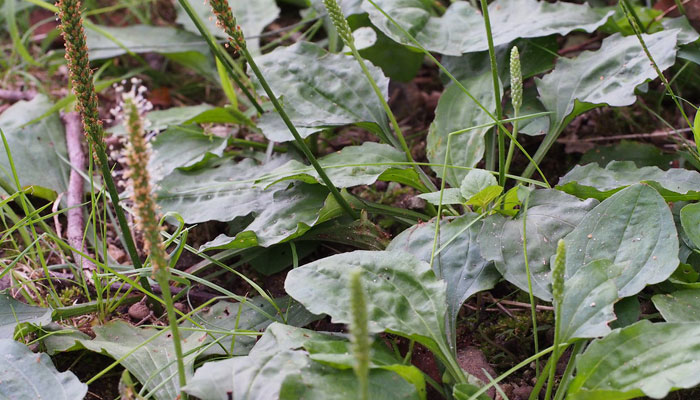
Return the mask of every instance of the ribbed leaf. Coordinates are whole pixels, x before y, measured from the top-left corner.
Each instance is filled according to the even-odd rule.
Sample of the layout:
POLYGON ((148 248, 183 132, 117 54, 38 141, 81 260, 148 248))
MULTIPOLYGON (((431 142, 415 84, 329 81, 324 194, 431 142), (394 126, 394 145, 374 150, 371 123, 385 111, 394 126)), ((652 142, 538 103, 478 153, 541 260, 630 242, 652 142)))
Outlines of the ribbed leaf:
MULTIPOLYGON (((427 156, 431 163, 438 164, 431 167, 441 178, 447 150, 448 138, 450 133, 489 123, 494 121, 481 109, 455 84, 449 86, 441 96, 435 113, 435 117, 428 134, 426 148, 427 156)), ((463 133, 453 135, 450 144, 448 166, 446 173, 446 180, 454 187, 458 187, 469 170, 452 168, 449 166, 466 167, 474 167, 482 159, 485 148, 484 136, 491 127, 487 126, 483 128, 473 129, 463 133)), ((462 85, 492 114, 495 109, 495 100, 492 79, 489 71, 462 81, 462 85)))
MULTIPOLYGON (((70 167, 65 161, 67 157, 64 127, 57 113, 50 115, 31 125, 21 128, 21 126, 41 116, 52 108, 53 104, 44 95, 38 95, 30 101, 19 101, 4 111, 0 116, 0 126, 8 142, 21 186, 26 187, 34 185, 60 193, 67 190, 70 167)), ((0 150, 0 174, 7 182, 14 182, 6 152, 3 146, 0 150)))
POLYGON ((595 198, 602 201, 625 187, 638 183, 645 183, 657 189, 667 201, 693 200, 700 199, 700 173, 686 169, 672 168, 665 171, 657 167, 651 166, 638 168, 633 161, 611 161, 605 168, 601 168, 598 164, 594 163, 575 167, 560 180, 557 188, 581 198, 595 198))
MULTIPOLYGON (((279 16, 280 10, 277 6, 275 0, 261 0, 249 1, 229 0, 232 11, 246 38, 247 43, 251 50, 257 51, 259 44, 259 36, 267 25, 274 21, 279 16)), ((189 1, 189 3, 200 18, 210 33, 219 37, 226 37, 224 31, 216 25, 216 19, 208 2, 196 1, 189 1)), ((185 11, 178 4, 176 5, 177 13, 176 23, 183 25, 184 29, 199 35, 199 31, 185 11)))
POLYGON ((325 258, 292 270, 287 276, 285 287, 288 294, 300 302, 312 313, 330 315, 334 323, 350 323, 352 316, 347 302, 349 297, 348 278, 351 271, 356 268, 362 269, 362 282, 367 294, 369 328, 371 332, 389 331, 413 338, 430 348, 435 349, 438 344, 446 345, 445 332, 446 296, 445 283, 437 279, 427 263, 420 261, 409 254, 397 252, 386 252, 355 251, 325 258))
POLYGON ((678 253, 679 249, 678 237, 671 212, 666 203, 657 191, 646 185, 637 184, 620 191, 595 207, 565 239, 567 245, 566 260, 566 276, 571 277, 584 265, 595 260, 606 259, 623 268, 621 274, 614 279, 619 292, 619 297, 628 297, 641 291, 646 285, 660 282, 668 278, 679 265, 678 253))
POLYGON ((687 290, 682 290, 667 294, 658 294, 652 297, 654 305, 667 322, 700 322, 700 289, 689 289, 687 290))
MULTIPOLYGON (((466 53, 487 50, 488 47, 483 20, 479 11, 466 2, 453 2, 441 17, 434 16, 429 3, 419 0, 373 0, 379 7, 397 21, 400 26, 414 36, 429 51, 456 56, 466 53)), ((489 9, 494 45, 506 44, 518 38, 528 38, 548 36, 554 34, 565 34, 578 29, 591 32, 604 23, 612 13, 612 10, 602 16, 586 5, 579 5, 561 2, 554 3, 532 0, 498 0, 490 4, 489 9)), ((370 2, 364 1, 363 8, 369 15, 372 22, 388 36, 401 43, 410 44, 407 38, 379 11, 370 2)))
MULTIPOLYGON (((366 123, 388 131, 385 113, 370 84, 363 74, 359 65, 352 56, 329 53, 317 45, 307 42, 300 42, 288 47, 280 47, 269 53, 256 58, 262 72, 275 94, 280 100, 285 111, 296 126, 306 128, 300 134, 307 136, 323 127, 341 126, 351 124, 366 123)), ((258 124, 267 138, 273 141, 281 142, 293 140, 292 136, 277 113, 271 112, 263 115, 258 124)), ((379 68, 368 65, 369 70, 377 83, 385 99, 388 98, 388 80, 379 68)))
MULTIPOLYGON (((493 288, 501 277, 492 262, 486 260, 482 257, 477 238, 482 225, 481 221, 476 220, 477 214, 466 214, 460 217, 443 220, 440 225, 440 234, 437 248, 443 250, 434 258, 433 269, 436 275, 445 281, 449 323, 451 327, 455 324, 457 315, 464 301, 477 292, 493 288)), ((387 248, 388 251, 400 251, 412 254, 422 261, 429 262, 432 253, 435 230, 435 219, 429 222, 415 225, 398 235, 387 248)))
POLYGON ((30 323, 39 325, 48 324, 51 320, 51 309, 31 306, 16 300, 6 294, 0 293, 0 339, 12 339, 17 324, 22 323, 30 323))
MULTIPOLYGON (((526 213, 527 239, 527 253, 534 295, 544 300, 551 301, 550 257, 555 254, 557 242, 571 232, 597 204, 595 200, 581 201, 574 197, 555 190, 536 190, 531 195, 526 213)), ((523 216, 511 220, 496 214, 486 219, 478 238, 482 254, 486 259, 495 261, 497 268, 506 279, 524 291, 528 291, 528 285, 523 248, 523 216)))
MULTIPOLYGON (((359 146, 349 146, 323 157, 318 160, 335 186, 343 188, 361 185, 369 185, 374 183, 378 180, 391 180, 401 177, 405 177, 404 182, 411 182, 415 185, 420 183, 411 171, 404 171, 409 165, 400 165, 406 161, 404 153, 388 145, 371 142, 366 142, 359 146)), ((310 183, 322 183, 315 168, 295 160, 290 161, 258 179, 258 184, 267 185, 284 180, 292 179, 310 183)))
POLYGON ((700 361, 700 323, 653 323, 644 320, 623 329, 614 331, 603 339, 594 341, 576 361, 576 378, 572 381, 567 399, 578 400, 623 400, 646 396, 658 399, 664 398, 672 390, 692 387, 700 383, 700 376, 697 372, 697 366, 700 361))
POLYGON ((35 354, 25 345, 9 339, 0 339, 0 398, 10 400, 32 400, 41 399, 64 400, 81 400, 87 393, 87 385, 81 383, 71 371, 61 372, 57 371, 48 355, 43 353, 35 354))
POLYGON ((620 273, 620 268, 607 260, 596 260, 581 268, 570 278, 565 282, 564 297, 561 308, 561 315, 556 316, 561 320, 561 341, 567 341, 573 338, 593 338, 607 335, 610 331, 608 323, 616 319, 613 306, 618 299, 618 292, 614 282, 615 277, 620 273))

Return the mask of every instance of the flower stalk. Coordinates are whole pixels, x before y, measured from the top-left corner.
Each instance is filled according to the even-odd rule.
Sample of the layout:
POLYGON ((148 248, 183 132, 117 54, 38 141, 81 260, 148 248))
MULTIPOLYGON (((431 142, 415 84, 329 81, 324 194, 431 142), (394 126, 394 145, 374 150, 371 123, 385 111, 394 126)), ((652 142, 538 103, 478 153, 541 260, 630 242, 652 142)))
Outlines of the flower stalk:
POLYGON ((289 117, 282 107, 251 54, 248 52, 244 36, 233 15, 227 0, 210 0, 209 2, 217 19, 217 25, 227 33, 230 45, 245 58, 252 71, 256 76, 275 109, 278 113, 293 136, 299 148, 316 171, 337 202, 346 213, 354 219, 358 219, 359 215, 350 205, 330 179, 318 162, 306 143, 300 135, 289 117))
MULTIPOLYGON (((356 47, 352 31, 343 13, 341 8, 336 0, 323 0, 323 3, 334 26, 339 36, 350 49, 353 56, 360 66, 364 75, 372 87, 386 114, 398 139, 398 145, 393 137, 382 138, 396 147, 400 147, 406 155, 407 162, 415 163, 413 157, 397 120, 375 80, 372 76, 365 62, 356 47)), ((418 174, 423 184, 433 192, 438 189, 423 170, 419 166, 414 164, 413 167, 418 174)))
POLYGON ((351 272, 350 279, 350 298, 352 317, 352 321, 350 328, 352 350, 355 361, 353 368, 358 380, 359 391, 361 400, 369 400, 369 372, 371 339, 369 334, 366 298, 361 279, 362 272, 361 268, 351 272))
POLYGON ((555 309, 555 325, 553 349, 549 367, 549 377, 545 396, 545 400, 550 400, 553 388, 557 362, 561 354, 559 347, 561 339, 560 335, 561 325, 561 310, 564 297, 565 275, 565 270, 566 248, 564 240, 559 240, 554 262, 552 268, 552 289, 553 301, 555 309))
POLYGON ((510 69, 511 91, 511 101, 514 111, 513 129, 504 169, 506 175, 508 174, 514 153, 515 145, 517 138, 519 127, 519 121, 518 119, 523 100, 523 82, 519 52, 517 46, 514 46, 511 51, 510 58, 510 69))
MULTIPOLYGON (((144 247, 150 258, 153 278, 157 281, 160 287, 166 310, 172 335, 175 354, 177 361, 178 374, 180 389, 186 385, 186 375, 177 317, 169 284, 170 280, 169 260, 161 236, 162 228, 159 223, 159 214, 151 188, 149 172, 147 168, 151 150, 149 143, 145 140, 143 123, 140 112, 144 105, 149 104, 140 94, 146 88, 141 87, 132 87, 131 91, 123 93, 123 108, 125 120, 125 125, 129 139, 126 150, 126 161, 128 168, 125 175, 129 180, 132 190, 131 196, 136 216, 136 222, 139 229, 143 233, 144 247)), ((182 391, 179 399, 186 399, 186 394, 182 391)), ((132 84, 139 83, 132 80, 132 84)))
MULTIPOLYGON (((80 114, 88 142, 93 150, 93 158, 100 167, 105 185, 111 198, 126 247, 134 268, 139 269, 141 265, 136 247, 123 211, 119 204, 120 199, 109 167, 103 139, 104 134, 102 123, 99 117, 98 101, 93 81, 93 76, 89 61, 85 34, 82 17, 80 10, 81 4, 80 0, 60 0, 55 4, 59 10, 60 28, 65 43, 66 55, 72 88, 77 100, 76 107, 80 114)), ((142 285, 149 290, 148 280, 142 279, 142 285)))

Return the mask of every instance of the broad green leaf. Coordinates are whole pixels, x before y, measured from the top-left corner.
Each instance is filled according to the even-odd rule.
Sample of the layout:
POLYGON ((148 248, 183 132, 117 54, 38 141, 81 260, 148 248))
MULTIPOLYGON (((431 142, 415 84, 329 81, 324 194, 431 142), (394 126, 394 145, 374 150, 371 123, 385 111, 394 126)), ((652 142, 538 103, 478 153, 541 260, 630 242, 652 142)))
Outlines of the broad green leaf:
MULTIPOLYGON (((453 395, 456 400, 470 400, 472 395, 481 389, 479 387, 468 383, 462 383, 454 386, 453 389, 453 395)), ((477 397, 477 400, 490 400, 491 398, 487 394, 483 393, 477 397)))
MULTIPOLYGON (((153 396, 159 400, 168 400, 176 398, 179 393, 179 388, 177 376, 177 367, 172 337, 169 332, 163 333, 155 339, 149 340, 160 331, 150 328, 137 328, 123 321, 116 320, 94 328, 95 338, 91 340, 75 338, 74 345, 66 350, 75 350, 83 348, 110 356, 116 360, 120 360, 120 364, 139 380, 149 393, 153 391, 153 396)), ((202 345, 207 333, 197 332, 182 340, 183 354, 202 345)), ((188 377, 192 375, 193 364, 197 352, 184 357, 186 372, 188 377)))
MULTIPOLYGON (((339 370, 319 364, 312 364, 310 368, 300 371, 298 376, 288 376, 283 383, 280 393, 280 400, 295 400, 299 399, 312 400, 343 400, 360 398, 356 376, 352 370, 339 370)), ((415 400, 420 399, 414 387, 403 379, 396 373, 388 370, 376 369, 371 369, 368 377, 369 381, 369 398, 380 400, 408 399, 415 400)))
MULTIPOLYGON (((317 344, 323 341, 336 341, 342 338, 307 330, 274 323, 267 330, 248 356, 206 363, 198 370, 185 388, 188 393, 204 399, 226 400, 232 397, 236 399, 256 399, 263 400, 277 398, 355 398, 357 389, 356 378, 351 369, 345 368, 341 370, 319 364, 311 360, 309 353, 302 348, 306 343, 312 341, 317 344), (303 381, 306 385, 298 386, 303 381), (305 395, 295 395, 303 392, 305 395)), ((374 398, 418 398, 415 387, 402 379, 397 374, 379 369, 373 369, 370 378, 374 398), (389 397, 385 388, 387 382, 391 382, 391 387, 399 397, 389 397)))
POLYGON ((683 207, 680 212, 680 221, 684 232, 695 248, 700 248, 700 203, 692 203, 694 204, 689 204, 683 207))
POLYGON ((617 319, 608 325, 613 329, 623 328, 637 322, 641 314, 641 306, 637 296, 631 296, 622 299, 615 303, 614 310, 617 319))
POLYGON ((690 61, 700 65, 700 42, 694 42, 696 43, 689 44, 681 47, 678 52, 677 56, 682 59, 690 61))
POLYGON ((623 268, 621 274, 614 279, 619 292, 619 297, 628 297, 641 291, 646 285, 661 282, 668 278, 679 264, 678 253, 679 249, 678 238, 671 212, 666 203, 657 191, 646 185, 636 184, 618 192, 595 207, 566 238, 566 275, 572 277, 578 269, 592 261, 600 259, 606 259, 623 268))
POLYGON ((656 166, 664 170, 668 169, 671 163, 676 157, 671 154, 663 153, 658 146, 646 143, 624 140, 616 144, 609 146, 597 146, 583 155, 580 161, 581 166, 594 162, 601 166, 607 165, 612 161, 632 161, 638 167, 656 166))
POLYGON ((665 171, 653 166, 637 168, 633 161, 611 161, 605 168, 601 168, 598 164, 594 163, 575 167, 560 180, 556 188, 581 198, 595 198, 599 200, 605 199, 624 188, 641 182, 656 188, 666 201, 672 201, 700 199, 700 173, 686 169, 672 168, 665 171))
POLYGON ((264 194, 261 199, 269 199, 269 203, 263 208, 254 212, 255 220, 233 237, 225 234, 221 234, 211 241, 204 244, 201 249, 244 248, 254 246, 266 247, 301 236, 313 226, 327 221, 343 214, 342 209, 324 186, 301 183, 288 187, 279 185, 269 198, 264 194))
MULTIPOLYGON (((336 187, 344 188, 361 185, 369 185, 374 183, 378 180, 383 180, 384 173, 390 170, 399 170, 408 168, 408 165, 400 165, 406 161, 404 153, 388 145, 371 142, 366 142, 359 146, 349 146, 323 157, 318 160, 326 173, 336 187)), ((296 160, 292 160, 258 179, 257 184, 268 185, 284 180, 293 179, 313 184, 322 182, 315 169, 296 160)), ((397 175, 400 171, 391 171, 392 175, 397 175)))
POLYGON ((350 272, 356 268, 362 269, 362 280, 367 296, 369 330, 376 333, 386 331, 412 338, 433 350, 440 346, 444 349, 446 344, 445 337, 446 292, 445 283, 437 279, 428 264, 406 253, 385 251, 381 252, 355 251, 321 259, 290 271, 285 282, 286 292, 315 314, 327 314, 331 316, 334 323, 349 323, 352 318, 350 309, 347 302, 350 295, 348 284, 350 272))
POLYGON ((471 205, 479 207, 482 210, 486 208, 486 206, 498 198, 503 191, 503 187, 497 185, 493 185, 485 188, 476 194, 471 197, 466 203, 467 205, 471 205))
POLYGON ((607 260, 596 260, 582 267, 570 278, 565 282, 564 297, 561 307, 561 315, 557 316, 561 322, 561 341, 567 341, 574 338, 592 338, 604 336, 611 332, 608 323, 616 319, 613 305, 618 299, 618 292, 613 280, 619 272, 619 268, 607 260))
MULTIPOLYGON (((419 0, 373 0, 377 5, 390 16, 404 29, 414 36, 421 45, 430 51, 454 56, 488 49, 483 19, 479 11, 466 2, 453 2, 442 16, 433 16, 430 3, 419 0)), ((554 34, 564 35, 574 30, 581 30, 591 32, 603 24, 613 12, 601 16, 587 5, 579 5, 561 2, 553 3, 541 2, 534 0, 499 0, 490 4, 489 9, 494 45, 497 46, 509 43, 518 38, 527 38, 547 36, 554 34)), ((410 44, 404 34, 398 29, 379 11, 367 0, 363 6, 373 23, 388 36, 400 43, 410 44)))
POLYGON ((126 54, 130 51, 134 53, 146 53, 150 52, 167 53, 178 53, 190 51, 195 51, 208 54, 206 43, 198 36, 172 27, 141 25, 134 25, 123 27, 118 27, 95 25, 97 30, 90 28, 86 29, 87 43, 90 59, 95 60, 115 57, 126 54))
POLYGON ((30 323, 38 325, 43 325, 51 322, 51 309, 31 306, 21 302, 5 294, 0 293, 0 339, 12 339, 14 334, 16 325, 20 323, 30 323))
MULTIPOLYGON (((657 76, 655 71, 644 52, 636 36, 623 37, 617 34, 605 39, 598 51, 587 51, 572 59, 560 58, 554 71, 540 79, 536 79, 541 101, 547 110, 555 112, 550 117, 552 130, 559 131, 576 116, 589 109, 606 104, 612 106, 626 106, 636 102, 635 87, 657 76)), ((664 70, 674 64, 676 49, 676 39, 678 31, 661 31, 652 35, 643 35, 646 44, 660 69, 664 70)))
POLYGON ((212 157, 221 157, 227 145, 227 140, 221 137, 205 134, 203 130, 195 126, 175 126, 159 134, 151 143, 153 151, 148 167, 152 181, 158 181, 168 175, 177 168, 191 168, 203 162, 212 157))
MULTIPOLYGON (((397 359, 397 355, 382 341, 374 341, 370 350, 370 356, 369 365, 370 369, 381 369, 394 372, 406 380, 414 385, 421 399, 425 399, 426 393, 425 380, 423 376, 423 372, 413 365, 404 365, 402 359, 397 359)), ((352 345, 349 341, 343 340, 331 340, 324 338, 324 340, 308 340, 303 344, 304 349, 308 351, 311 359, 322 364, 330 366, 337 369, 351 369, 356 365, 356 360, 353 354, 352 345)))
POLYGON ((662 19, 661 23, 665 30, 670 30, 679 29, 680 31, 678 37, 678 45, 684 45, 689 44, 695 42, 700 38, 700 34, 698 32, 691 24, 686 15, 676 18, 666 18, 662 19))
MULTIPOLYGON (((555 54, 558 49, 558 44, 554 36, 529 39, 520 39, 496 47, 495 52, 499 78, 505 87, 510 87, 510 54, 512 47, 517 46, 519 51, 521 64, 521 73, 524 79, 550 71, 554 66, 555 54)), ((487 72, 491 73, 491 69, 489 51, 484 51, 464 54, 460 56, 443 56, 440 63, 458 80, 464 80, 478 74, 487 72)), ((445 84, 450 81, 449 77, 441 71, 441 79, 445 84)))
MULTIPOLYGON (((481 109, 455 84, 448 86, 440 98, 435 114, 435 118, 429 129, 426 146, 427 156, 431 163, 440 165, 430 167, 441 177, 447 151, 448 139, 450 133, 490 123, 492 119, 481 109)), ((462 181, 469 171, 465 169, 451 168, 451 166, 472 168, 476 166, 483 156, 485 148, 484 136, 491 126, 475 129, 451 136, 450 143, 448 166, 446 172, 446 178, 449 184, 454 187, 459 187, 462 181)), ((486 72, 460 82, 489 112, 495 111, 495 99, 493 93, 493 85, 490 72, 486 72)))
MULTIPOLYGON (((170 127, 195 123, 231 123, 235 124, 240 123, 250 124, 250 121, 245 120, 246 117, 238 114, 233 115, 231 109, 220 107, 216 107, 206 104, 191 106, 173 107, 163 110, 157 110, 151 111, 145 114, 145 127, 150 131, 161 131, 170 127)), ((122 135, 127 134, 123 124, 116 124, 108 130, 113 134, 122 135)))
POLYGON ((314 225, 331 219, 341 214, 341 210, 334 201, 328 198, 328 191, 324 186, 282 182, 266 189, 253 183, 261 176, 288 161, 289 157, 276 157, 266 164, 259 166, 250 158, 236 163, 229 159, 221 159, 205 168, 190 171, 176 170, 160 182, 157 194, 160 207, 165 212, 173 211, 179 213, 188 224, 214 220, 228 222, 240 217, 252 216, 253 220, 237 231, 232 233, 235 237, 223 234, 205 245, 204 248, 242 248, 256 246, 266 247, 301 235, 314 225))
POLYGON ((476 169, 469 171, 462 181, 460 187, 460 194, 466 199, 470 199, 485 189, 498 184, 496 179, 490 172, 480 169, 476 169))
MULTIPOLYGON (((361 7, 362 0, 337 0, 338 4, 340 5, 344 15, 348 17, 363 13, 364 12, 361 7)), ((322 0, 306 0, 308 4, 318 12, 322 14, 327 12, 322 0)))
MULTIPOLYGON (((352 56, 329 53, 317 45, 307 42, 301 42, 288 47, 280 47, 269 53, 256 58, 262 72, 276 96, 280 98, 283 108, 295 125, 306 129, 299 133, 305 136, 317 131, 319 127, 331 127, 362 123, 371 123, 377 130, 377 125, 387 133, 386 115, 370 84, 362 72, 361 68, 352 56)), ((282 123, 278 114, 272 112, 263 115, 257 125, 271 141, 281 142, 293 140, 292 135, 282 123)), ((371 74, 377 83, 385 99, 388 98, 388 80, 379 68, 368 65, 371 74)))
POLYGON ((223 159, 208 167, 192 171, 175 170, 160 182, 157 193, 158 203, 164 212, 174 211, 179 213, 188 224, 196 223, 214 220, 226 222, 261 210, 271 204, 274 193, 285 184, 277 185, 267 190, 253 185, 254 181, 261 175, 278 167, 288 161, 288 156, 272 158, 267 164, 259 165, 251 158, 247 158, 237 163, 229 159, 223 159))
MULTIPOLYGON (((259 45, 259 36, 267 25, 276 20, 279 15, 280 11, 274 0, 259 0, 251 1, 229 0, 229 4, 235 17, 245 36, 248 47, 257 53, 259 45)), ((224 38, 226 35, 224 31, 216 25, 216 18, 213 13, 210 5, 201 1, 189 1, 191 6, 202 21, 210 33, 216 36, 224 38)), ((177 3, 176 7, 177 13, 176 23, 181 24, 183 28, 198 35, 200 32, 185 11, 177 3)))
POLYGON ((25 345, 9 339, 0 339, 0 380, 0 398, 10 400, 32 400, 41 399, 64 400, 81 400, 87 393, 88 387, 84 384, 70 371, 62 372, 57 371, 48 355, 43 353, 35 354, 25 345))
MULTIPOLYGON (((70 170, 65 141, 65 132, 63 124, 56 113, 51 114, 36 123, 21 128, 21 126, 49 111, 54 105, 43 95, 38 95, 30 101, 20 101, 5 110, 0 116, 0 126, 8 142, 21 186, 26 188, 34 185, 60 193, 67 191, 70 170)), ((0 147, 0 174, 7 182, 14 182, 7 155, 3 147, 0 147)))
POLYGON ((352 0, 342 2, 342 6, 345 10, 345 5, 353 2, 357 2, 357 11, 363 14, 356 14, 351 16, 346 10, 345 14, 352 29, 360 27, 365 27, 370 28, 376 33, 376 43, 371 47, 360 50, 360 54, 364 59, 381 68, 385 75, 394 81, 407 82, 411 81, 417 74, 423 64, 424 56, 422 53, 414 51, 394 41, 372 25, 367 15, 360 8, 361 1, 352 0))
POLYGON ((700 383, 700 376, 697 372, 697 365, 700 361, 700 323, 654 323, 644 320, 620 330, 615 330, 603 339, 593 341, 582 355, 576 359, 576 377, 571 383, 567 399, 578 400, 623 400, 646 396, 657 399, 665 398, 671 390, 692 387, 700 383))
MULTIPOLYGON (((448 188, 443 190, 442 197, 442 204, 462 204, 467 201, 462 196, 459 188, 448 188)), ((440 205, 440 197, 441 191, 419 194, 418 197, 423 199, 435 205, 440 205)))
POLYGON ((666 294, 656 294, 652 298, 654 305, 666 321, 671 322, 700 322, 700 289, 688 289, 666 294))
POLYGON ((221 361, 214 361, 208 362, 198 369, 184 388, 184 392, 202 399, 213 400, 228 400, 232 398, 239 400, 255 400, 278 399, 282 384, 287 376, 298 378, 301 369, 310 368, 311 361, 303 350, 281 350, 275 352, 236 357, 221 361))
MULTIPOLYGON (((598 203, 594 200, 581 201, 573 196, 554 190, 535 190, 530 196, 526 213, 526 233, 528 262, 532 280, 533 295, 547 301, 551 301, 550 257, 556 253, 557 242, 571 232, 598 203)), ((523 215, 511 220, 497 214, 486 218, 478 239, 482 254, 486 259, 495 261, 496 267, 505 279, 527 292, 528 285, 523 248, 523 215)))
MULTIPOLYGON (((614 106, 627 106, 636 102, 635 88, 646 81, 657 77, 657 73, 647 57, 635 35, 623 37, 618 33, 603 40, 601 47, 598 51, 587 51, 572 59, 560 58, 554 71, 535 81, 540 95, 540 99, 546 110, 551 112, 549 131, 542 144, 533 157, 536 161, 544 156, 566 125, 577 116, 591 109, 605 105, 614 106)), ((658 66, 662 71, 673 65, 675 61, 678 30, 674 30, 642 35, 647 47, 658 66)))
MULTIPOLYGON (((282 316, 278 315, 276 309, 267 301, 259 297, 251 299, 244 303, 236 303, 221 301, 191 317, 200 327, 218 332, 223 332, 237 330, 247 330, 252 333, 264 331, 272 323, 282 320, 282 316)), ((237 355, 247 355, 258 339, 258 335, 243 335, 225 336, 220 333, 210 333, 204 343, 208 343, 215 339, 220 339, 218 343, 207 350, 202 355, 222 354, 237 355)), ((296 326, 304 326, 319 318, 307 311, 300 305, 288 297, 274 299, 287 323, 296 326)), ((182 327, 195 327, 190 323, 185 323, 182 327)))
MULTIPOLYGON (((482 225, 481 221, 477 220, 477 215, 469 213, 456 218, 443 220, 440 224, 439 237, 436 249, 442 249, 435 257, 433 264, 433 269, 437 277, 445 281, 448 313, 448 333, 452 335, 451 329, 455 326, 457 315, 463 303, 472 295, 481 291, 492 289, 501 277, 492 262, 486 260, 482 257, 477 237, 482 225)), ((429 222, 418 224, 406 230, 393 239, 387 250, 404 252, 412 254, 422 261, 429 262, 432 254, 435 229, 435 219, 429 222)))

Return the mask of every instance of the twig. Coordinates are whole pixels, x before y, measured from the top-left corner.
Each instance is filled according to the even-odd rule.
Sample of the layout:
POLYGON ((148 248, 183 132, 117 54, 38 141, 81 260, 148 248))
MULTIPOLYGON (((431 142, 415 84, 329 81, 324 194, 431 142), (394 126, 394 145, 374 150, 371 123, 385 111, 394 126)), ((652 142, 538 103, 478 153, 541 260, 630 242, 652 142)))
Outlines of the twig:
POLYGON ((603 38, 599 35, 598 35, 585 41, 577 45, 572 46, 559 50, 558 53, 561 56, 571 53, 587 50, 588 46, 601 40, 603 38))
POLYGON ((14 90, 0 89, 0 99, 12 102, 23 100, 31 100, 36 96, 36 92, 33 90, 28 90, 24 91, 18 90, 14 90))
POLYGON ((568 143, 587 142, 609 141, 614 140, 637 139, 643 139, 659 137, 667 137, 681 133, 691 132, 691 128, 682 128, 684 129, 679 129, 667 131, 659 131, 650 133, 628 134, 587 138, 580 139, 578 138, 573 140, 564 138, 556 141, 564 144, 568 143))
MULTIPOLYGON (((527 308, 531 308, 531 304, 508 300, 502 299, 497 299, 493 297, 489 292, 483 298, 488 301, 495 304, 502 304, 516 307, 527 308)), ((553 311, 553 307, 541 305, 537 305, 536 308, 540 311, 553 311)))
MULTIPOLYGON (((63 115, 63 119, 66 130, 66 141, 69 160, 71 164, 71 170, 67 198, 67 223, 66 232, 68 243, 71 247, 85 253, 85 244, 83 240, 83 234, 85 226, 82 207, 84 182, 80 172, 84 171, 86 166, 86 158, 82 148, 81 140, 83 136, 80 115, 76 112, 70 112, 63 115)), ((73 251, 73 256, 77 267, 82 271, 84 279, 92 283, 91 272, 96 269, 94 264, 80 255, 78 251, 73 251)))

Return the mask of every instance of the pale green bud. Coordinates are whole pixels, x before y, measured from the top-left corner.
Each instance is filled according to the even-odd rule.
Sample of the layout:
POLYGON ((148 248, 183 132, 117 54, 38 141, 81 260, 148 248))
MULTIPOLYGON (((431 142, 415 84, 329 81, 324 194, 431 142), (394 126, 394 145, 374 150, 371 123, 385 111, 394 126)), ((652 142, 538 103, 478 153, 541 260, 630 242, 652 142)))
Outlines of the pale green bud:
POLYGON ((523 84, 519 52, 517 46, 514 46, 511 51, 510 58, 511 93, 512 103, 515 110, 519 110, 521 108, 523 99, 523 84))
POLYGON ((326 7, 329 16, 338 33, 338 34, 345 44, 352 48, 354 44, 354 40, 351 29, 343 13, 341 8, 336 0, 323 0, 324 6, 326 7))
POLYGON ((558 243, 554 262, 552 268, 552 292, 555 304, 561 304, 564 296, 564 286, 566 251, 566 246, 564 240, 560 239, 558 243))

